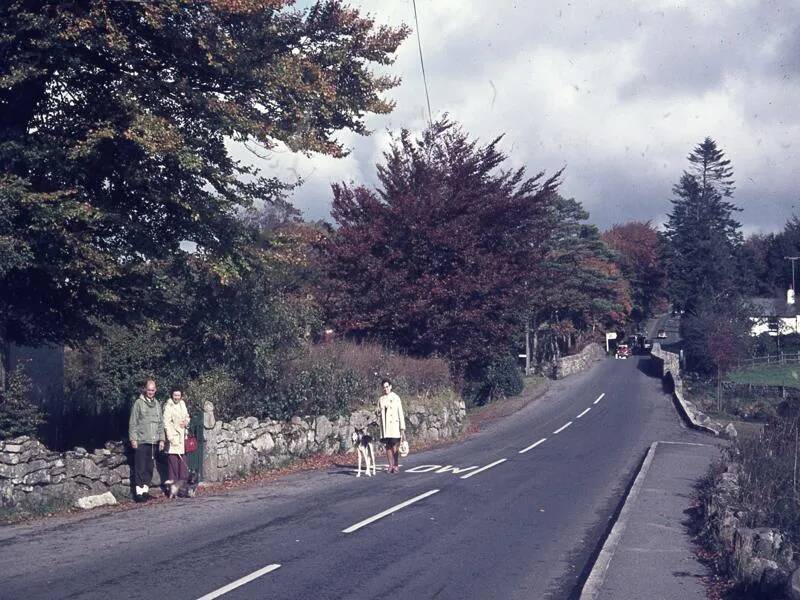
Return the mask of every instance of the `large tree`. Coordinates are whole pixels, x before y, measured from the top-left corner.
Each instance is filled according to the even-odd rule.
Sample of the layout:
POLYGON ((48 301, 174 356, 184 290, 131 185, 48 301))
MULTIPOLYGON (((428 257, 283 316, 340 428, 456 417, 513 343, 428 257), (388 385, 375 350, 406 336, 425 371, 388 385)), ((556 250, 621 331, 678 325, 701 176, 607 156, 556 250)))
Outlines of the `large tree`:
POLYGON ((713 139, 707 138, 690 153, 688 158, 690 165, 673 189, 672 209, 665 227, 669 289, 670 298, 677 307, 692 311, 702 304, 740 294, 743 281, 740 274, 742 237, 739 224, 733 216, 739 209, 729 199, 733 193, 732 167, 713 139))
POLYGON ((632 221, 624 224, 617 224, 603 234, 602 239, 616 252, 615 260, 630 285, 633 308, 631 317, 637 321, 650 317, 665 300, 666 273, 664 268, 662 244, 658 232, 649 221, 645 222, 632 221))
POLYGON ((550 227, 544 260, 531 273, 527 298, 526 355, 537 360, 549 360, 572 348, 578 342, 600 338, 607 328, 621 327, 627 320, 631 310, 630 286, 614 262, 614 254, 601 238, 596 227, 586 222, 589 214, 578 201, 558 196, 551 207, 550 227))
POLYGON ((529 178, 523 168, 509 171, 500 170, 507 157, 498 148, 499 138, 482 146, 463 131, 445 119, 432 125, 418 140, 404 130, 384 157, 386 162, 377 169, 380 186, 377 190, 335 184, 332 214, 338 224, 325 246, 325 262, 330 294, 326 301, 332 320, 340 330, 360 335, 380 337, 416 355, 439 355, 449 358, 461 373, 477 364, 488 364, 495 355, 507 353, 524 304, 527 285, 541 261, 560 172, 548 178, 541 173, 529 178))
POLYGON ((382 27, 336 0, 320 2, 305 10, 292 9, 289 0, 210 0, 206 2, 156 2, 11 0, 0 7, 0 339, 30 344, 46 341, 76 343, 86 338, 100 319, 123 321, 153 306, 144 292, 164 264, 181 258, 180 243, 190 241, 198 247, 191 266, 200 266, 221 285, 237 281, 236 269, 248 263, 231 257, 243 236, 238 214, 256 200, 283 203, 284 185, 232 158, 228 142, 259 146, 265 152, 281 143, 294 150, 341 155, 346 152, 333 135, 343 128, 366 134, 364 115, 391 111, 392 105, 381 94, 397 84, 397 79, 373 73, 371 65, 388 65, 408 29, 382 27))

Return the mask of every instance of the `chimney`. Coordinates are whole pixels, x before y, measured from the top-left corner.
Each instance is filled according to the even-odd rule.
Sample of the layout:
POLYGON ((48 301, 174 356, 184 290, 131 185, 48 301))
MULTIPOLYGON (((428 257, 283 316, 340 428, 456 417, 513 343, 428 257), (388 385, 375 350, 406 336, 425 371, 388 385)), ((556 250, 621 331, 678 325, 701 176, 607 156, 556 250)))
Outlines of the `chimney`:
POLYGON ((787 305, 794 305, 795 303, 795 293, 794 289, 788 289, 787 292, 787 297, 786 301, 787 305))

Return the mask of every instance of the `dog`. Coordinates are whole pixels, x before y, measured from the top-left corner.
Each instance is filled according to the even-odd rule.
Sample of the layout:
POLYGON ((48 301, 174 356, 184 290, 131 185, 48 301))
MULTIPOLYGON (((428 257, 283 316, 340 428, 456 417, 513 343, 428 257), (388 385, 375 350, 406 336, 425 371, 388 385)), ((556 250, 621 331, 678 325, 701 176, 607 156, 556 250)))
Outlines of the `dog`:
POLYGON ((173 483, 168 490, 168 494, 169 498, 173 498, 177 497, 184 498, 195 498, 197 489, 199 482, 199 474, 194 470, 189 470, 187 479, 176 484, 173 483))
POLYGON ((375 457, 373 440, 372 436, 367 433, 365 428, 356 428, 351 435, 351 440, 358 453, 358 470, 356 476, 360 478, 362 471, 362 458, 365 464, 366 475, 369 477, 376 473, 375 457))

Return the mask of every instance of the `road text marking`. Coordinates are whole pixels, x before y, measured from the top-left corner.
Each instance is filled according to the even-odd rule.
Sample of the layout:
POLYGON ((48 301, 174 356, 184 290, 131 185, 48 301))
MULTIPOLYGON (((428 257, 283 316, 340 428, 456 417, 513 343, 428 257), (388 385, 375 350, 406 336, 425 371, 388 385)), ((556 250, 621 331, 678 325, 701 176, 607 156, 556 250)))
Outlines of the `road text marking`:
POLYGON ((462 476, 461 475, 461 479, 466 479, 500 464, 506 461, 508 459, 504 458, 487 465, 477 470, 462 476))
POLYGON ((342 533, 352 533, 365 526, 374 522, 399 510, 434 494, 439 492, 441 490, 434 489, 401 503, 371 517, 353 525, 343 530, 342 533))
POLYGON ((281 564, 271 564, 235 581, 230 583, 219 589, 203 596, 197 600, 212 600, 221 596, 258 578, 281 567, 281 564))
POLYGON ((605 395, 605 393, 601 393, 599 397, 595 400, 593 404, 597 404, 605 395))
POLYGON ((543 443, 548 438, 542 438, 533 444, 519 451, 520 454, 525 453, 543 443))
POLYGON ((591 407, 589 407, 587 408, 579 414, 578 414, 576 418, 580 418, 590 411, 591 409, 591 407))
POLYGON ((572 424, 572 421, 570 421, 555 431, 554 430, 553 434, 557 434, 564 430, 572 424))

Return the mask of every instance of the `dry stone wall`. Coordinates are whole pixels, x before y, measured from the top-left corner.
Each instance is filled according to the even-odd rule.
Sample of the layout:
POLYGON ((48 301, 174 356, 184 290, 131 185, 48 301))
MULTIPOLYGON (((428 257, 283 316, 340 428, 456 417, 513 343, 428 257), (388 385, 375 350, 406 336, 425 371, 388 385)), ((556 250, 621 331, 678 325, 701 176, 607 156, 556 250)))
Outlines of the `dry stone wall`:
POLYGON ((591 367, 593 363, 605 357, 606 354, 602 346, 596 343, 589 343, 582 351, 575 355, 563 357, 554 362, 553 367, 553 377, 556 379, 561 379, 574 374, 585 371, 591 367))
POLYGON ((49 450, 37 440, 24 436, 0 442, 0 506, 53 505, 70 504, 83 497, 111 492, 117 498, 130 497, 130 470, 124 446, 121 442, 111 442, 91 453, 80 447, 63 453, 49 450))
MULTIPOLYGON (((364 409, 333 419, 325 417, 294 417, 289 421, 259 420, 253 417, 236 419, 226 423, 215 421, 209 413, 213 408, 206 405, 206 441, 204 461, 204 475, 206 480, 217 481, 244 475, 259 470, 279 467, 294 460, 318 453, 329 454, 346 451, 351 448, 350 436, 355 428, 369 427, 369 431, 377 438, 379 434, 377 427, 369 425, 379 421, 376 410, 364 409)), ((404 401, 408 437, 413 446, 414 441, 429 441, 457 437, 466 427, 466 412, 463 400, 455 397, 445 398, 421 398, 404 401)))

